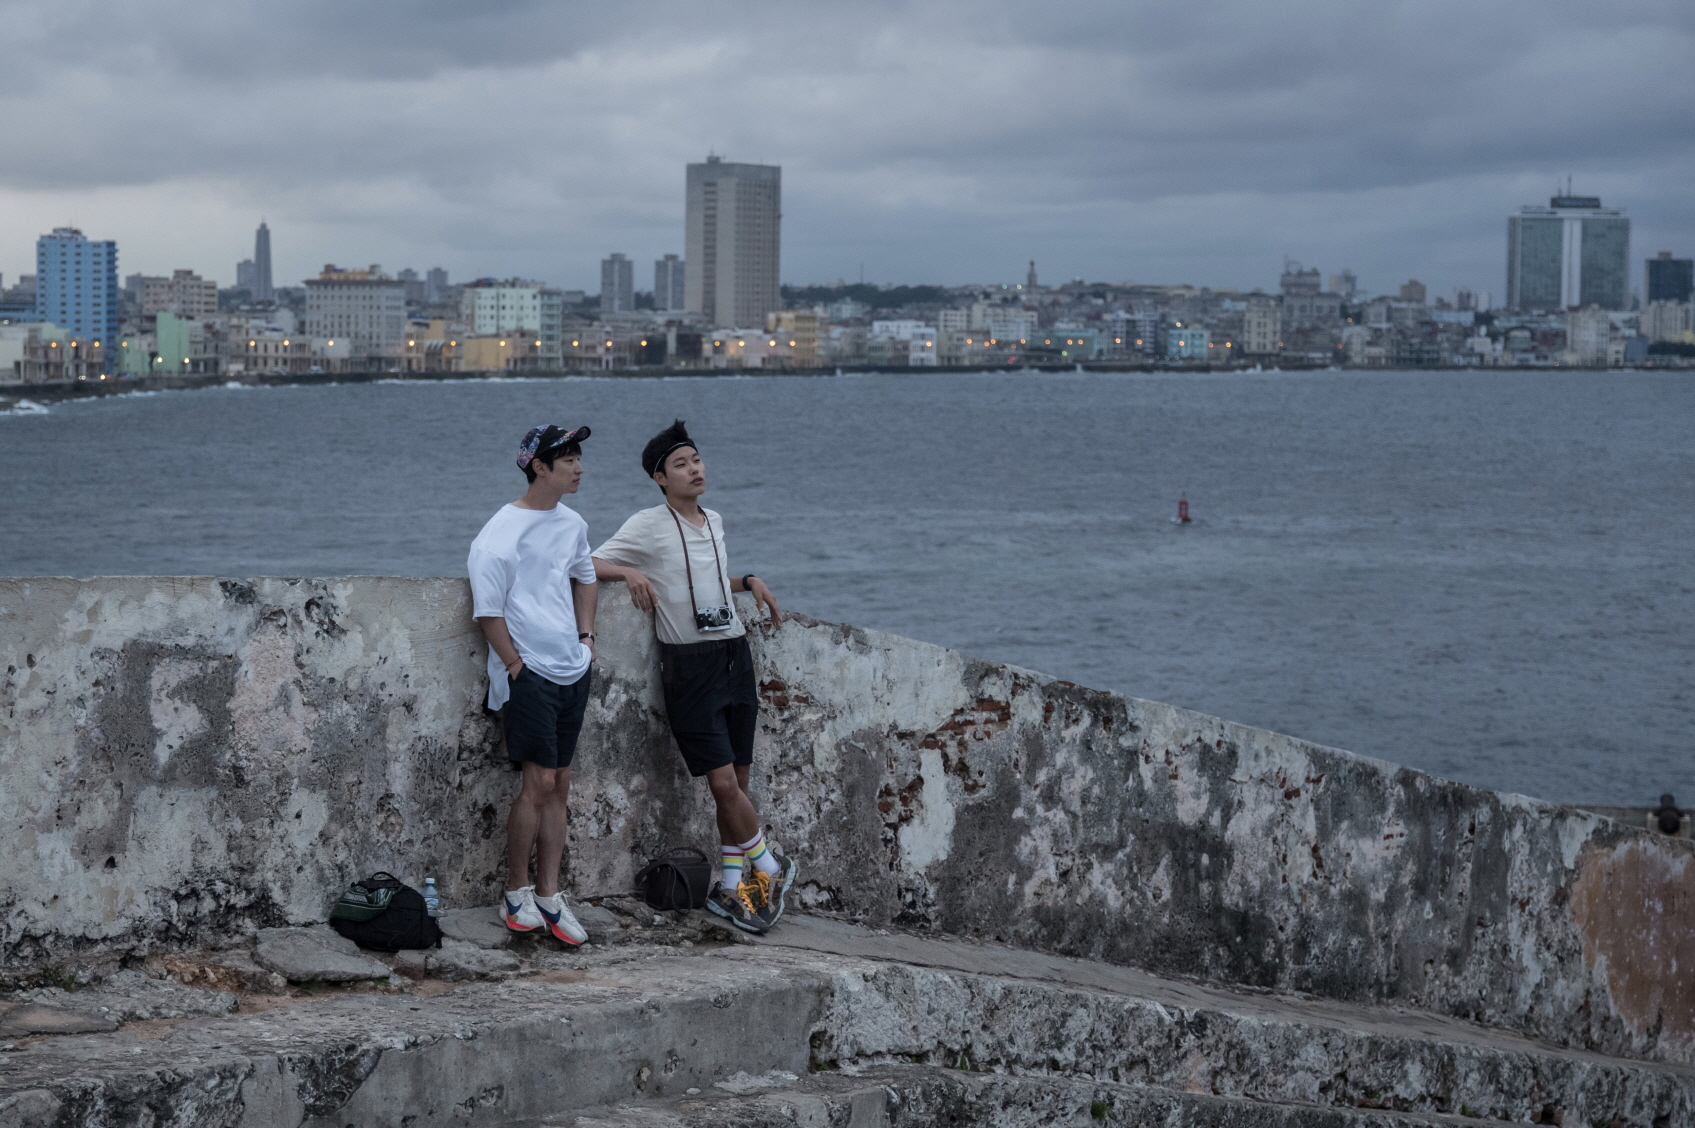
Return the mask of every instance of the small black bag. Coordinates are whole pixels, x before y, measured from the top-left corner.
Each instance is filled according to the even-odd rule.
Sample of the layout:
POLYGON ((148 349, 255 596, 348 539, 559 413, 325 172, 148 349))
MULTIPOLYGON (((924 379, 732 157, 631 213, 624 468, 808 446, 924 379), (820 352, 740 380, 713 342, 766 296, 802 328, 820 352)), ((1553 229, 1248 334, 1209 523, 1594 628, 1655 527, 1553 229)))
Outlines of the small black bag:
POLYGON ((391 952, 406 949, 425 949, 439 946, 442 934, 436 920, 429 916, 423 895, 385 872, 379 872, 349 887, 332 909, 329 924, 335 931, 364 948, 391 952))
POLYGON ((712 869, 704 854, 694 848, 673 848, 660 857, 649 862, 636 876, 636 884, 647 905, 659 911, 687 911, 705 907, 712 883, 712 869))

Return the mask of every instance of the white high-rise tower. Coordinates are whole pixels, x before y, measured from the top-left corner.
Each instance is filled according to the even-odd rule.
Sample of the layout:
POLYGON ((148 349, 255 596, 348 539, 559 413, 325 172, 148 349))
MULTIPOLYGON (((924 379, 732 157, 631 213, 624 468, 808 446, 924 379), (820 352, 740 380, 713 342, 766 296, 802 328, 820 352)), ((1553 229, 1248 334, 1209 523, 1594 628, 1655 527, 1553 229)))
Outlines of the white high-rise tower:
POLYGON ((687 165, 684 272, 686 309, 723 328, 764 328, 766 314, 781 308, 780 283, 780 166, 727 163, 711 155, 705 163, 687 165))
POLYGON ((1630 221, 1622 209, 1602 207, 1600 198, 1564 195, 1551 198, 1548 207, 1526 206, 1508 218, 1507 309, 1515 311, 1551 311, 1596 305, 1605 310, 1628 309, 1630 221))

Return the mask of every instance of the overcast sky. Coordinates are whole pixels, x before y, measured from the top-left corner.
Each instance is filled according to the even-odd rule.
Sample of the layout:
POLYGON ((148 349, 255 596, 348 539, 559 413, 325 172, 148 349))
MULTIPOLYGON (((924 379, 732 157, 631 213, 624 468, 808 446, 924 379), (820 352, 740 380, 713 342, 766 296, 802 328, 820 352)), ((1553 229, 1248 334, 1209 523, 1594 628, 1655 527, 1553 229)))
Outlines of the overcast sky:
POLYGON ((785 282, 989 282, 1019 280, 1031 258, 1046 282, 1075 278, 1274 289, 1284 254, 1331 272, 1349 266, 1374 291, 1416 276, 1442 294, 1461 284, 1502 293, 1505 215, 1565 180, 1631 213, 1634 261, 1658 251, 1695 252, 1695 5, 1688 0, 1329 2, 1140 3, 1103 0, 783 3, 290 0, 0 0, 8 57, 0 72, 0 270, 7 285, 33 268, 34 238, 59 224, 118 241, 121 273, 190 267, 228 286, 262 216, 272 228, 277 284, 296 284, 323 264, 446 267, 452 278, 520 275, 597 291, 599 258, 618 250, 636 260, 638 289, 652 286, 651 259, 681 250, 684 166, 708 153, 783 166, 785 282))

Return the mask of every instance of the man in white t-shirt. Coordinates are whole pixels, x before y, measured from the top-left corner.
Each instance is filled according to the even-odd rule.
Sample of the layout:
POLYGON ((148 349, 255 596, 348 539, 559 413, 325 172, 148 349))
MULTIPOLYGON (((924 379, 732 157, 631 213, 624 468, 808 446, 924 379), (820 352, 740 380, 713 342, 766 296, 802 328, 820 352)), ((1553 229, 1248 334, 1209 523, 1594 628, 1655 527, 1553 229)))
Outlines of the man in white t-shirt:
POLYGON ((732 592, 749 591, 768 612, 773 628, 781 623, 781 613, 769 588, 757 576, 731 573, 719 515, 698 505, 706 484, 704 462, 680 419, 645 445, 642 466, 666 496, 664 504, 633 514, 617 533, 593 552, 597 577, 626 584, 637 608, 655 611, 663 694, 670 728, 690 773, 706 779, 716 804, 721 844, 721 877, 707 907, 748 932, 763 932, 778 921, 796 874, 795 863, 767 848, 748 788, 759 703, 746 630, 735 610, 732 592))
POLYGON ((582 472, 580 443, 591 434, 587 426, 568 430, 548 425, 531 429, 522 440, 516 462, 530 483, 525 495, 492 516, 472 543, 467 564, 477 621, 489 643, 487 707, 501 712, 509 761, 523 772, 520 792, 509 811, 507 828, 508 888, 503 898, 502 917, 509 930, 527 932, 542 928, 573 947, 587 938, 560 888, 571 766, 589 695, 598 591, 584 520, 560 499, 577 491, 582 472), (526 884, 533 849, 536 866, 535 884, 526 884))

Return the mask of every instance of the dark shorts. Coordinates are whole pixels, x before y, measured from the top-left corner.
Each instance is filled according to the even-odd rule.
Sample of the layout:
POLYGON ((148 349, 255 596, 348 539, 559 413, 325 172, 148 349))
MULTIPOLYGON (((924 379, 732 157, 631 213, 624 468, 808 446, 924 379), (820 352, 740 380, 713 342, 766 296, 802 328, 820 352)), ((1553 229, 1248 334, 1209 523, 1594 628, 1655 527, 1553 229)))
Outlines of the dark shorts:
POLYGON ((751 765, 758 710, 758 699, 750 647, 745 635, 735 639, 679 646, 661 644, 661 681, 670 728, 691 775, 698 777, 726 765, 751 765))
POLYGON ((527 762, 551 769, 571 766, 582 725, 591 686, 592 669, 570 685, 557 685, 526 667, 510 682, 510 696, 502 710, 508 758, 515 765, 527 762))

